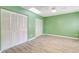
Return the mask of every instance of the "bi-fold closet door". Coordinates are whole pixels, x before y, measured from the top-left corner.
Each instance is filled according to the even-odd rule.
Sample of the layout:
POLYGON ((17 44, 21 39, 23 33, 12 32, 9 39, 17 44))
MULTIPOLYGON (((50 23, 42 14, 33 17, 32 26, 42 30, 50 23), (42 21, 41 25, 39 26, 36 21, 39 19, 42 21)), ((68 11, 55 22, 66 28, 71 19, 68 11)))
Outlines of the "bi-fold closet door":
POLYGON ((36 37, 42 35, 43 33, 43 20, 38 18, 35 20, 35 33, 36 37))
POLYGON ((27 16, 20 14, 10 11, 2 9, 1 10, 1 50, 4 50, 11 47, 16 45, 27 41, 27 35, 28 37, 27 32, 27 27, 28 29, 27 24, 27 16))

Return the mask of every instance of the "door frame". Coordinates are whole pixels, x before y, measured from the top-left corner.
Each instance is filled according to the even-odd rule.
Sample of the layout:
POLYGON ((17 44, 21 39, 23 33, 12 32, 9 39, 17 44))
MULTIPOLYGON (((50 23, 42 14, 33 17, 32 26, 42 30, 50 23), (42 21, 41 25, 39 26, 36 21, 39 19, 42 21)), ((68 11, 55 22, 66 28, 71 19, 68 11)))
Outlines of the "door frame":
MULTIPOLYGON (((9 10, 5 8, 0 8, 0 18, 1 16, 1 10, 4 10, 12 12, 18 14, 22 15, 27 16, 27 41, 29 41, 29 35, 28 37, 29 33, 29 16, 15 11, 9 10)), ((0 51, 3 51, 1 47, 2 45, 2 41, 0 38, 0 43, 1 41, 0 46, 0 51)), ((1 17, 0 19, 0 25, 1 23, 1 17)), ((8 49, 7 47, 5 50, 8 49)), ((1 25, 0 28, 1 30, 1 25)), ((0 34, 1 34, 1 33, 0 32, 0 34)), ((1 35, 0 37, 1 38, 1 35)), ((21 44, 21 43, 20 42, 20 44, 21 44)), ((17 43, 17 45, 18 45, 18 44, 17 43)), ((15 46, 15 45, 14 44, 14 46, 15 46)), ((13 47, 13 46, 12 45, 12 47, 13 47)), ((11 47, 10 46, 10 48, 11 48, 11 47)))

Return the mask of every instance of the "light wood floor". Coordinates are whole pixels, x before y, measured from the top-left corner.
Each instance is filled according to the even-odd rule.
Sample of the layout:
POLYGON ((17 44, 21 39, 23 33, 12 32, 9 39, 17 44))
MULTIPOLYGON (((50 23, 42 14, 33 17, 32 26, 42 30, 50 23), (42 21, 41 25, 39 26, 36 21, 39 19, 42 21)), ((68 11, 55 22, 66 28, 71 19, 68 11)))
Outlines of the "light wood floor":
POLYGON ((54 36, 45 35, 41 35, 43 36, 40 36, 34 40, 21 44, 12 48, 8 49, 2 52, 7 53, 57 53, 68 52, 66 53, 71 52, 79 52, 79 40, 77 40, 73 39, 75 40, 66 38, 54 36))

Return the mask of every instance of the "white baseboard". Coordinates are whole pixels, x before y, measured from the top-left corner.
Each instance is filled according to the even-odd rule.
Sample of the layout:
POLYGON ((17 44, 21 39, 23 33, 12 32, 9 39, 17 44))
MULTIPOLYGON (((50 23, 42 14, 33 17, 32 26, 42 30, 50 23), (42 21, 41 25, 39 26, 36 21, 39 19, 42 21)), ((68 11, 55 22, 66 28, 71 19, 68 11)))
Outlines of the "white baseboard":
POLYGON ((49 34, 42 34, 45 35, 55 36, 67 38, 75 39, 79 39, 79 38, 72 37, 66 36, 59 35, 49 34))
POLYGON ((5 49, 2 49, 0 52, 1 52, 8 49, 21 44, 26 42, 28 41, 23 41, 25 42, 21 42, 14 45, 5 49))
MULTIPOLYGON (((20 44, 24 43, 26 42, 23 42, 16 44, 13 46, 0 51, 0 53, 3 51, 13 47, 20 44)), ((32 40, 35 39, 41 35, 37 35, 39 36, 36 36, 28 40, 27 42, 32 40)))
MULTIPOLYGON (((49 34, 40 34, 42 35, 46 35, 55 36, 67 38, 75 39, 79 39, 79 38, 77 38, 66 36, 59 35, 49 34)), ((36 36, 28 40, 27 42, 35 39, 41 35, 37 35, 39 36, 36 36)), ((0 52, 1 53, 3 50, 0 51, 0 52)), ((20 44, 22 44, 21 42, 20 44)), ((18 43, 17 45, 19 45, 18 43)), ((23 41, 23 43, 24 43, 24 42, 23 41)), ((10 48, 11 48, 11 47, 10 46, 10 48)), ((6 50, 6 49, 5 48, 5 50, 6 50)))
MULTIPOLYGON (((29 40, 29 41, 33 40, 40 36, 40 35, 34 37, 30 39, 29 40)), ((44 34, 40 34, 42 35, 44 34)))

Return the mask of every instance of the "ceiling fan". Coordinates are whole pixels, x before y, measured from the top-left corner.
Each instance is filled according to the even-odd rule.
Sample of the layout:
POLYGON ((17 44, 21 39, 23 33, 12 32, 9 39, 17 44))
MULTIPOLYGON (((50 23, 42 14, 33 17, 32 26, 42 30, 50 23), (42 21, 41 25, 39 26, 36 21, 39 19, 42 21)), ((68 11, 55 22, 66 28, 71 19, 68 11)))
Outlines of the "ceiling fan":
POLYGON ((56 12, 56 10, 57 12, 56 7, 52 7, 52 12, 56 12))

